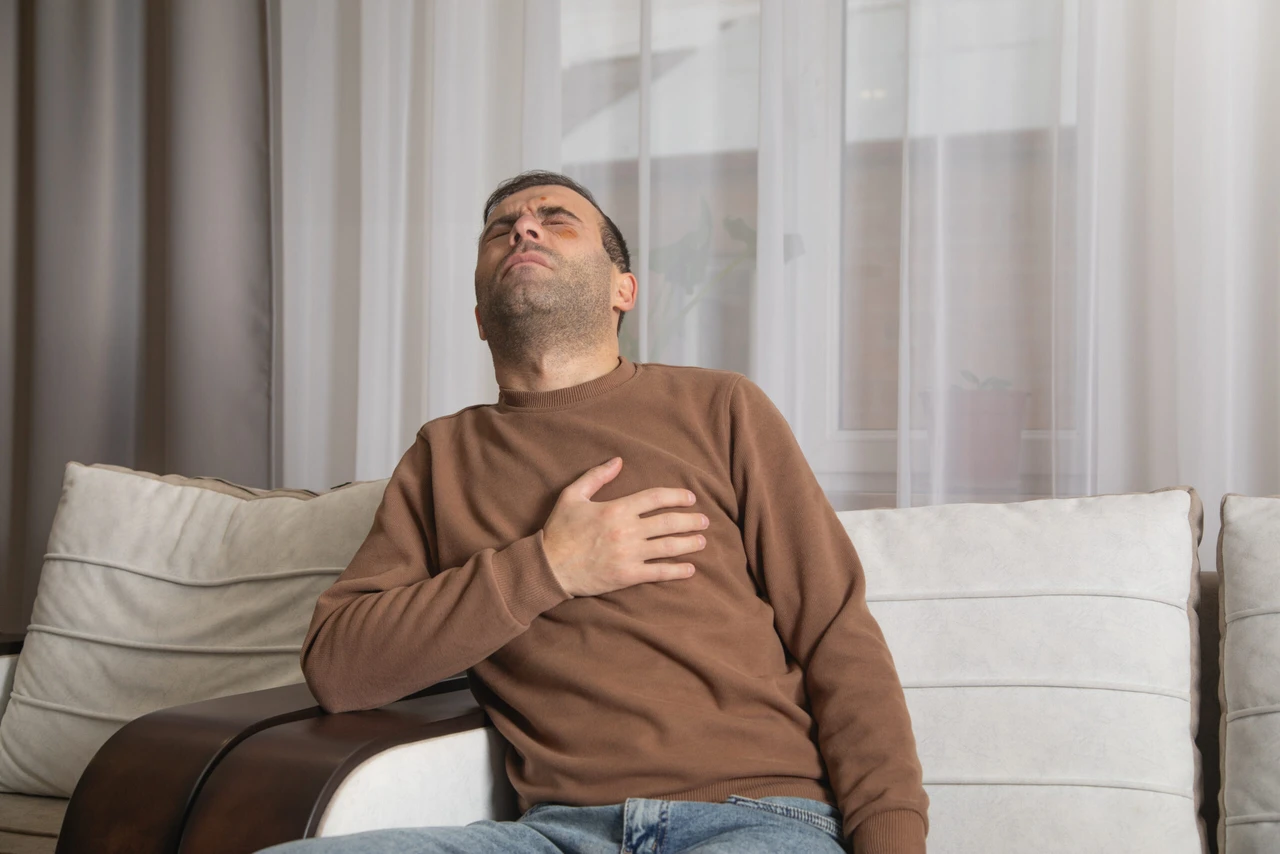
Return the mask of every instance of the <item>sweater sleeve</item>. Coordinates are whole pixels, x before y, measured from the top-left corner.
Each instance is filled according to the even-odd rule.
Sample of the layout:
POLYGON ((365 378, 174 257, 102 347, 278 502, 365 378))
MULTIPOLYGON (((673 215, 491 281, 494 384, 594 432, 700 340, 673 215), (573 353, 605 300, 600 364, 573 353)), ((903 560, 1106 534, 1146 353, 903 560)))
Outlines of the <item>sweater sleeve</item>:
POLYGON ((863 569, 853 545, 806 460, 786 420, 765 393, 746 377, 738 378, 729 395, 731 477, 739 505, 739 519, 749 566, 775 613, 775 625, 787 650, 802 666, 821 752, 855 853, 924 852, 928 802, 903 689, 882 632, 867 607, 863 569))
POLYGON ((327 712, 374 708, 392 702, 476 665, 525 630, 538 614, 569 598, 554 576, 544 550, 542 530, 499 548, 484 548, 459 566, 439 569, 432 564, 436 549, 430 470, 432 454, 421 430, 391 475, 368 535, 336 582, 319 597, 301 653, 302 672, 314 696, 327 712))

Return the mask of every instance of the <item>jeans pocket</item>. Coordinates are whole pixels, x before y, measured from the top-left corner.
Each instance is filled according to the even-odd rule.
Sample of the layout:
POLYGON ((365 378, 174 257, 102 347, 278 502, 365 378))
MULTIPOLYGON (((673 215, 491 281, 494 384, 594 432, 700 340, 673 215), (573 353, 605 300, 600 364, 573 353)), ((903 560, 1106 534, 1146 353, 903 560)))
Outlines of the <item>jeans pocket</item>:
POLYGON ((801 821, 826 833, 838 842, 843 843, 842 825, 836 819, 792 804, 777 803, 735 795, 731 795, 726 799, 727 803, 759 810, 801 821))

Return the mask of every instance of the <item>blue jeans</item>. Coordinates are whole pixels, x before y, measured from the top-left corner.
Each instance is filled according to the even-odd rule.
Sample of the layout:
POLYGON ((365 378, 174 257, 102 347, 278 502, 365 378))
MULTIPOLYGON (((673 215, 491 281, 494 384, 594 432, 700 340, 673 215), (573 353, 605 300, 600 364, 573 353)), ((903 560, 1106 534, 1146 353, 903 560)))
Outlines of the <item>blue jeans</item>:
POLYGON ((732 795, 723 803, 630 798, 623 804, 587 807, 538 804, 513 822, 479 821, 463 827, 406 828, 369 831, 350 835, 290 842, 265 849, 258 854, 678 854, 785 854, 790 851, 811 854, 845 854, 839 810, 829 805, 805 798, 772 796, 756 800, 732 795))

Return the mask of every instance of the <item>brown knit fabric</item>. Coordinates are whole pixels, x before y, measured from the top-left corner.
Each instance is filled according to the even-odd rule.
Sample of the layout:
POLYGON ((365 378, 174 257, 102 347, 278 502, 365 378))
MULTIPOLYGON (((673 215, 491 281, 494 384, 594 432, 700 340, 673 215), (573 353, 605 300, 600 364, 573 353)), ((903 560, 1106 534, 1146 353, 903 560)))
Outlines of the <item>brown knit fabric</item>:
POLYGON ((879 854, 887 852, 925 852, 926 824, 921 815, 911 810, 889 810, 871 815, 857 827, 853 834, 854 854, 879 854))
POLYGON ((502 390, 497 404, 473 406, 425 424, 393 473, 370 533, 344 573, 318 601, 301 659, 305 678, 322 705, 332 712, 378 707, 469 668, 474 692, 510 745, 507 768, 523 809, 540 802, 586 805, 619 803, 630 797, 720 801, 729 794, 802 796, 836 804, 858 852, 922 852, 928 802, 901 685, 880 629, 866 607, 864 575, 856 552, 780 412, 754 382, 734 372, 633 362, 622 356, 613 372, 574 387, 546 392, 502 390), (595 597, 568 598, 556 580, 543 549, 542 528, 564 486, 615 455, 624 458, 621 472, 592 498, 604 502, 652 487, 686 487, 698 496, 692 507, 663 509, 707 514, 707 548, 678 558, 698 568, 690 579, 643 584, 595 597))

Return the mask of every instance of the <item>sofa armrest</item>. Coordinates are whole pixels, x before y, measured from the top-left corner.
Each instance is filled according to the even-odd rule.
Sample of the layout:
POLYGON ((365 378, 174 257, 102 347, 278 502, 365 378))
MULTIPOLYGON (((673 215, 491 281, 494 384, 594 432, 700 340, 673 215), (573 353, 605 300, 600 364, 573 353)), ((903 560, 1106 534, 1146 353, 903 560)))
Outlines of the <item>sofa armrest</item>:
MULTIPOLYGON (((78 782, 67 809, 56 848, 58 854, 176 854, 180 848, 184 827, 200 792, 210 774, 241 743, 266 729, 325 715, 304 683, 196 702, 155 712, 126 724, 99 749, 78 782)), ((414 697, 465 690, 465 679, 453 679, 425 689, 414 697)))
MULTIPOLYGON (((369 803, 368 794, 395 790, 401 781, 380 785, 373 781, 382 775, 359 771, 368 761, 388 751, 391 758, 404 754, 394 748, 475 732, 485 739, 486 719, 469 690, 426 696, 420 695, 373 710, 321 715, 271 727, 251 736, 226 757, 208 777, 187 820, 180 851, 184 854, 247 854, 278 843, 317 835, 323 823, 330 832, 352 832, 351 810, 340 810, 325 816, 340 789, 339 801, 369 803)), ((422 770, 447 786, 453 779, 439 768, 422 770)), ((418 804, 418 813, 429 811, 430 804, 418 804)))
POLYGON ((67 809, 57 844, 57 854, 173 854, 177 852, 186 816, 208 774, 238 744, 255 733, 281 723, 317 716, 323 713, 304 683, 208 700, 154 712, 126 724, 99 749, 78 782, 67 809))

